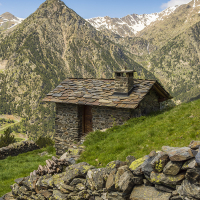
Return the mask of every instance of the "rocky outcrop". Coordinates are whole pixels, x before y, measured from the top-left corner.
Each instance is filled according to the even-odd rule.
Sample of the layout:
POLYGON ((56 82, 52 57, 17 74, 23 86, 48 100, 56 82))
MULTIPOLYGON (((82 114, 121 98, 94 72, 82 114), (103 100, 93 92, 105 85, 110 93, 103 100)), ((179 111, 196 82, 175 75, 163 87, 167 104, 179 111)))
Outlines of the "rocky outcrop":
POLYGON ((9 156, 17 156, 19 154, 24 153, 38 149, 39 149, 39 146, 32 141, 25 141, 21 142, 15 143, 9 145, 9 146, 1 148, 0 149, 0 160, 4 159, 9 156))
POLYGON ((76 164, 70 161, 69 154, 63 156, 59 159, 52 157, 52 160, 48 160, 47 164, 50 169, 56 166, 61 170, 58 172, 44 174, 40 173, 32 173, 27 177, 15 180, 16 184, 12 185, 12 193, 5 195, 2 199, 24 199, 61 200, 65 199, 74 200, 142 200, 152 199, 173 200, 193 200, 200 199, 200 170, 199 166, 195 160, 198 155, 198 151, 187 147, 181 148, 163 147, 165 152, 157 152, 153 151, 148 155, 136 160, 131 156, 127 156, 127 162, 117 161, 113 161, 107 164, 106 168, 96 168, 84 162, 76 164), (56 163, 52 165, 48 163, 56 163), (130 159, 133 162, 130 164, 130 159), (174 161, 175 159, 179 161, 174 161))

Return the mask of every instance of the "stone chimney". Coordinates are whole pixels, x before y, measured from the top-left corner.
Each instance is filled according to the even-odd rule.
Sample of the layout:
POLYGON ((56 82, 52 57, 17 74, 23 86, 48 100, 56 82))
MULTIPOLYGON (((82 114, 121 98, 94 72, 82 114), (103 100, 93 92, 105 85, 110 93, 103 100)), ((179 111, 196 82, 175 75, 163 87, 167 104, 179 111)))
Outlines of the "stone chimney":
POLYGON ((133 87, 133 76, 135 71, 131 70, 125 70, 123 71, 116 71, 115 74, 115 93, 121 93, 129 95, 129 93, 133 87))

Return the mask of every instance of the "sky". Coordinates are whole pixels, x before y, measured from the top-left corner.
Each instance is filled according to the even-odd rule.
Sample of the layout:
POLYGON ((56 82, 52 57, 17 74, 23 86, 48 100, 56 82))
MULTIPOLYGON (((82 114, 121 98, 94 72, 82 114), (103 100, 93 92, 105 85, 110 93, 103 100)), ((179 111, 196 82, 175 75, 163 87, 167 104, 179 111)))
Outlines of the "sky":
MULTIPOLYGON (((72 9, 83 18, 87 19, 100 16, 102 17, 107 16, 120 18, 125 16, 129 14, 148 14, 158 12, 160 12, 168 7, 189 3, 192 0, 62 0, 68 7, 72 9)), ((6 12, 9 12, 17 17, 23 18, 27 18, 31 14, 36 11, 36 9, 46 0, 0 0, 0 15, 6 12)))

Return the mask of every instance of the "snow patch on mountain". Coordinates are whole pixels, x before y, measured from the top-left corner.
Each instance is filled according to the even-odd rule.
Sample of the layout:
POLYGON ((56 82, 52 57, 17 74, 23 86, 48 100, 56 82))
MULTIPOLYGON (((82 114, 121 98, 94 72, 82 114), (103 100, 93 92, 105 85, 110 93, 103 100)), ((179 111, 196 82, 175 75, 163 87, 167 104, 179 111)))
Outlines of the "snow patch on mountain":
POLYGON ((157 20, 163 20, 164 17, 169 15, 175 11, 178 6, 172 6, 174 7, 170 7, 159 13, 145 14, 141 15, 135 14, 128 15, 122 18, 111 18, 107 16, 105 17, 99 17, 87 19, 86 20, 98 30, 107 29, 111 30, 111 31, 124 37, 125 36, 132 36, 136 34, 138 32, 142 30, 153 22, 155 22, 157 20))
POLYGON ((24 19, 22 18, 16 17, 10 13, 9 12, 5 12, 7 13, 2 13, 4 14, 0 15, 0 28, 1 28, 5 29, 3 30, 10 29, 21 23, 24 19))

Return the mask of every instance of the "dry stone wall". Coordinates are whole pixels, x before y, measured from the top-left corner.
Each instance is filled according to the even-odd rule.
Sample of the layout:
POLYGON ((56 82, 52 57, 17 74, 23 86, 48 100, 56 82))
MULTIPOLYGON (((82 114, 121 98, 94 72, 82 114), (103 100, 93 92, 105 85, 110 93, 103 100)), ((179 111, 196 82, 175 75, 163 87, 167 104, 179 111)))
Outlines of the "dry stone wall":
POLYGON ((175 147, 163 146, 161 151, 155 152, 154 150, 142 158, 136 160, 133 156, 128 156, 126 162, 118 161, 112 161, 104 168, 96 168, 84 162, 76 164, 73 164, 70 159, 66 154, 59 159, 52 158, 56 164, 65 165, 59 173, 48 173, 44 175, 31 173, 30 176, 16 180, 14 185, 12 185, 12 193, 8 194, 3 197, 4 200, 11 199, 16 200, 20 199, 51 200, 107 200, 181 200, 196 200, 200 199, 200 141, 192 141, 188 147, 175 147))
POLYGON ((24 141, 20 142, 11 144, 8 146, 1 148, 0 149, 0 160, 4 159, 9 156, 17 156, 19 154, 24 153, 38 149, 39 149, 39 146, 32 141, 24 141))

